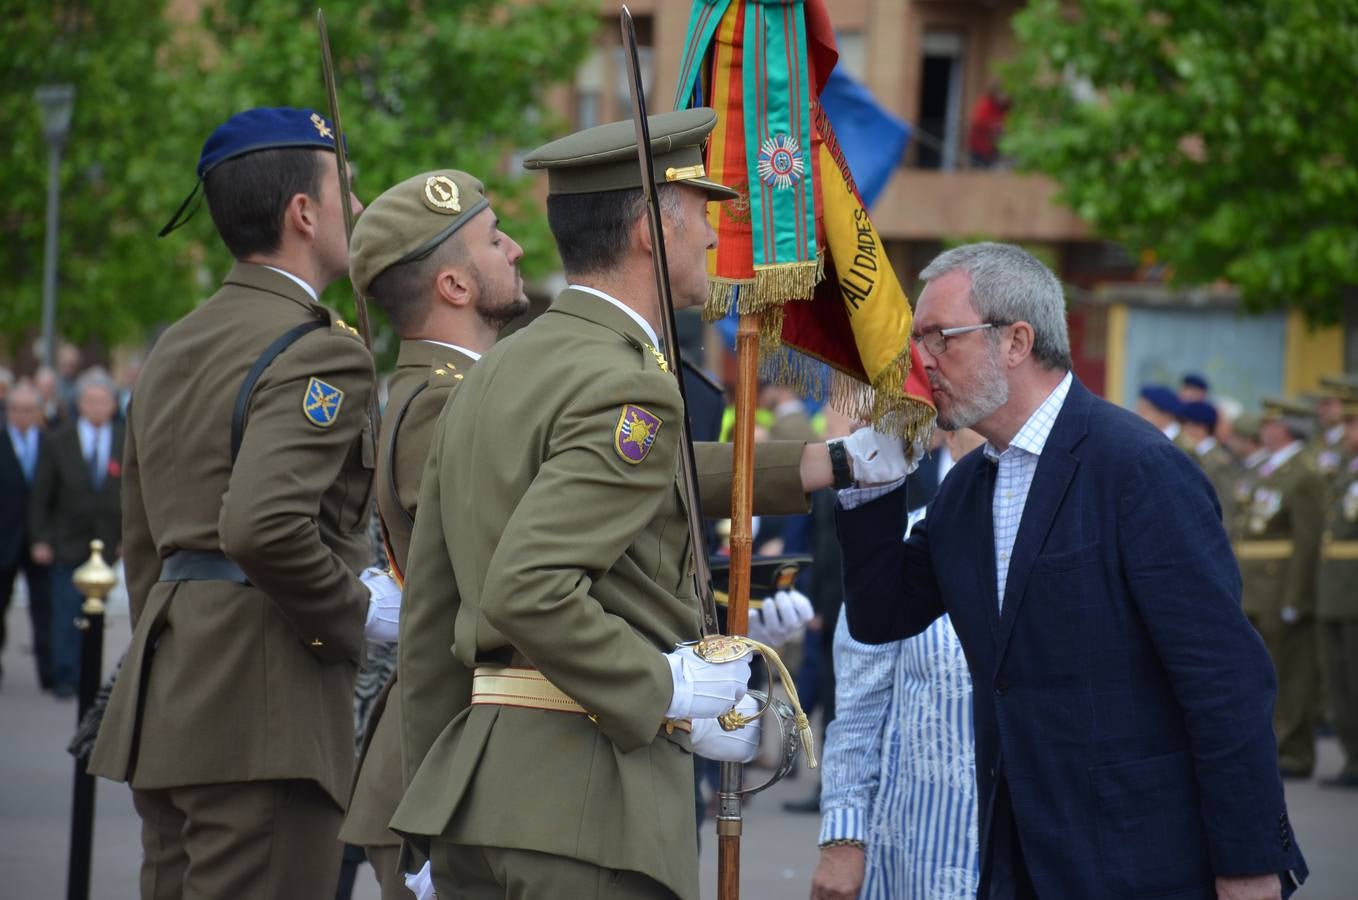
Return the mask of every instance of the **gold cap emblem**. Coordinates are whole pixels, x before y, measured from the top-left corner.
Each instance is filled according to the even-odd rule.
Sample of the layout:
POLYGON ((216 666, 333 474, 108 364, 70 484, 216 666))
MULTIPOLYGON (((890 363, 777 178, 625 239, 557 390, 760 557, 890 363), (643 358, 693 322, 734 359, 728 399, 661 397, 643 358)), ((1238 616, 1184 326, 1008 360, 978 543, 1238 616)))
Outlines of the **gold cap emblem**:
POLYGON ((453 179, 445 175, 432 175, 426 181, 424 193, 427 204, 436 211, 448 214, 456 214, 461 212, 459 190, 453 179))
POLYGON ((310 120, 317 130, 319 135, 324 138, 328 138, 333 140, 333 133, 320 115, 316 113, 311 113, 310 120))

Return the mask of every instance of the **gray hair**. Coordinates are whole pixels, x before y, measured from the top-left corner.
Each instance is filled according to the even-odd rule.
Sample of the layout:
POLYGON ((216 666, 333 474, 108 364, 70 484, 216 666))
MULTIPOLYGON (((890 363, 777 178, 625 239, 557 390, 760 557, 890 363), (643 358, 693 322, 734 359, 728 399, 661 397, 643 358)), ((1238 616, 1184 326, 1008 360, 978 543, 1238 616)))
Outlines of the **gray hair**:
POLYGON ((987 242, 960 246, 940 254, 921 273, 921 280, 930 281, 953 271, 963 271, 970 276, 970 303, 984 321, 999 324, 1011 324, 1021 321, 1029 323, 1034 331, 1033 356, 1048 369, 1073 369, 1067 327, 1064 294, 1061 282, 1052 271, 1030 253, 1014 245, 987 242))
POLYGON ((105 390, 115 399, 117 398, 117 390, 114 382, 105 370, 99 367, 92 367, 84 372, 77 378, 75 386, 77 398, 82 396, 87 390, 101 388, 105 390))

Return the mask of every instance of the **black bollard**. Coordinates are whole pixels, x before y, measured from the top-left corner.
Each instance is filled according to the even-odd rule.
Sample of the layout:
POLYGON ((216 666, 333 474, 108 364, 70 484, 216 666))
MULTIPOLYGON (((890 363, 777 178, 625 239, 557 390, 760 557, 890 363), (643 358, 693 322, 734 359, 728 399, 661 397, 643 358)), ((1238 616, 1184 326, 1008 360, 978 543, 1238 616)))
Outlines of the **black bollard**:
MULTIPOLYGON (((85 598, 77 625, 82 631, 82 651, 77 720, 77 726, 93 703, 101 683, 105 609, 104 598, 115 582, 114 573, 102 558, 103 541, 92 540, 90 559, 75 571, 74 582, 85 598)), ((92 844, 95 798, 94 778, 85 771, 86 761, 78 758, 75 763, 67 900, 88 900, 90 892, 92 844)))

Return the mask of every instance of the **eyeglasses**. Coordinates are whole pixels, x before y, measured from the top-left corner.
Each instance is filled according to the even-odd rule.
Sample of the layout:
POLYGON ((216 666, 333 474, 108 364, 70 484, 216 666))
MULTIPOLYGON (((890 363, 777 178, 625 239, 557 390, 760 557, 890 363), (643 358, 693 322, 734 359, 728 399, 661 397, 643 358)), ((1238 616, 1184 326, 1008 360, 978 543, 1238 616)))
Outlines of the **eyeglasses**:
POLYGON ((941 329, 911 336, 917 346, 921 346, 934 356, 939 356, 946 352, 949 338, 1001 326, 1006 323, 988 322, 979 324, 941 329))

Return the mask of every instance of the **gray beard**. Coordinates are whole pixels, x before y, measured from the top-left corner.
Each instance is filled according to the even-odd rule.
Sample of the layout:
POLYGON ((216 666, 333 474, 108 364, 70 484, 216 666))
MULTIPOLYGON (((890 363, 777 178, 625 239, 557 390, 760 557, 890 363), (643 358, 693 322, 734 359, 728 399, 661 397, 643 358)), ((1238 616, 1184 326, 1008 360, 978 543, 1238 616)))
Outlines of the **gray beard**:
POLYGON ((944 385, 948 390, 950 405, 948 412, 939 412, 936 425, 946 431, 955 431, 971 427, 1005 405, 1009 398, 1009 385, 999 364, 998 352, 993 350, 985 356, 985 361, 976 371, 976 385, 971 397, 963 399, 951 390, 952 385, 944 385))

